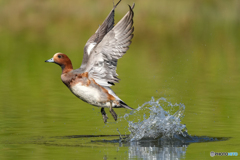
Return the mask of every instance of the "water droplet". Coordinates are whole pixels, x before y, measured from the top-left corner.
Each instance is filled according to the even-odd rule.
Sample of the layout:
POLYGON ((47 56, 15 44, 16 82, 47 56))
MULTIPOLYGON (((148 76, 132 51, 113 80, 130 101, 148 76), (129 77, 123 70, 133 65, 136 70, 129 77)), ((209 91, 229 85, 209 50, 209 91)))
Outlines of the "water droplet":
POLYGON ((131 141, 138 140, 145 138, 153 138, 168 137, 172 137, 176 134, 177 134, 181 133, 183 136, 187 134, 187 130, 186 125, 182 124, 180 119, 184 117, 185 105, 181 103, 177 104, 177 103, 173 104, 169 102, 163 97, 155 101, 154 97, 152 97, 150 101, 146 102, 141 106, 134 110, 130 113, 129 114, 125 114, 124 117, 128 122, 129 128, 128 128, 131 133, 130 135, 130 139, 131 141), (132 119, 134 120, 129 120, 132 119), (186 134, 183 133, 185 132, 186 134))

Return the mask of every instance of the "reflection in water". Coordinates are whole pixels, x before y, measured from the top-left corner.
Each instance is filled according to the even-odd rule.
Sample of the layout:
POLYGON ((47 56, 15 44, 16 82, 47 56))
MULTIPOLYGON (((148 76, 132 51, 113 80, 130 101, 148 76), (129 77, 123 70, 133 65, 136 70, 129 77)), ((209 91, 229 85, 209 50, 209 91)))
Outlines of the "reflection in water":
POLYGON ((154 139, 164 137, 172 137, 177 134, 181 134, 185 137, 187 134, 187 130, 186 125, 182 124, 181 125, 181 120, 184 116, 184 112, 185 108, 184 104, 176 104, 178 103, 172 104, 173 103, 167 101, 165 98, 161 98, 155 101, 154 97, 148 102, 146 102, 141 106, 134 110, 130 113, 129 114, 125 114, 124 119, 128 120, 129 126, 129 130, 131 133, 129 137, 129 141, 134 141, 144 139, 149 139, 154 139))
POLYGON ((145 142, 144 144, 140 142, 130 142, 129 151, 129 158, 140 158, 148 160, 148 159, 151 160, 163 159, 168 160, 180 159, 180 158, 185 156, 186 152, 187 145, 178 146, 174 145, 170 145, 156 146, 148 142, 145 142))
POLYGON ((125 114, 124 119, 128 120, 129 126, 129 131, 132 133, 125 140, 129 146, 129 158, 139 158, 148 160, 160 159, 164 159, 171 160, 183 158, 185 156, 187 147, 190 143, 199 142, 205 142, 222 140, 226 140, 229 138, 218 138, 204 137, 190 136, 187 132, 186 124, 181 124, 181 120, 184 116, 185 105, 180 104, 168 102, 165 98, 161 98, 155 101, 153 97, 150 101, 145 103, 141 106, 134 110, 129 114, 125 114))
POLYGON ((126 144, 129 148, 129 158, 140 158, 148 160, 157 159, 167 159, 172 160, 179 159, 185 157, 187 147, 192 143, 202 142, 206 142, 223 141, 230 139, 226 137, 217 137, 197 136, 192 136, 188 135, 185 131, 185 137, 181 134, 177 135, 177 134, 170 138, 171 137, 163 137, 158 139, 134 141, 132 141, 126 144))
MULTIPOLYGON (((162 137, 158 139, 153 139, 134 141, 126 141, 128 136, 127 134, 124 140, 119 137, 119 135, 68 135, 64 136, 44 137, 35 137, 31 139, 23 141, 21 140, 16 143, 25 144, 23 143, 32 144, 41 144, 49 146, 58 146, 58 147, 62 146, 66 147, 87 148, 88 151, 90 147, 91 148, 95 148, 99 153, 101 152, 104 154, 102 159, 113 159, 109 153, 109 149, 116 150, 126 151, 123 156, 127 156, 130 160, 135 158, 138 159, 152 160, 157 159, 172 160, 183 158, 185 157, 187 148, 191 143, 204 142, 224 141, 230 139, 225 137, 218 137, 196 136, 191 136, 186 134, 185 138, 182 134, 177 134, 172 137, 162 137), (109 148, 106 150, 104 149, 109 148)), ((9 144, 9 142, 5 142, 5 144, 9 144)))

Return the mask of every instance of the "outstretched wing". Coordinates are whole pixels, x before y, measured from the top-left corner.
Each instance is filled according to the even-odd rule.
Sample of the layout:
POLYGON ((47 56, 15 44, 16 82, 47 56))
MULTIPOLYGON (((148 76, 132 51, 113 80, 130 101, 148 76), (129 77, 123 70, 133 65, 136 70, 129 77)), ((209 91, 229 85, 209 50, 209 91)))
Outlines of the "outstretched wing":
POLYGON ((89 39, 85 45, 84 50, 84 54, 81 66, 80 65, 80 70, 84 70, 86 66, 88 60, 91 52, 94 47, 101 42, 103 38, 114 26, 114 14, 116 6, 122 1, 120 0, 117 4, 113 6, 113 8, 107 17, 102 24, 97 30, 89 39))
POLYGON ((111 31, 110 31, 105 35, 100 43, 93 49, 91 53, 85 69, 84 72, 88 72, 89 74, 89 78, 93 78, 99 85, 106 86, 110 86, 119 81, 120 80, 116 77, 118 76, 116 72, 117 63, 118 59, 122 57, 126 52, 129 48, 130 43, 131 45, 131 40, 133 36, 134 27, 133 26, 133 16, 134 14, 132 9, 134 8, 134 3, 132 7, 129 6, 129 10, 123 18, 113 27, 111 31))

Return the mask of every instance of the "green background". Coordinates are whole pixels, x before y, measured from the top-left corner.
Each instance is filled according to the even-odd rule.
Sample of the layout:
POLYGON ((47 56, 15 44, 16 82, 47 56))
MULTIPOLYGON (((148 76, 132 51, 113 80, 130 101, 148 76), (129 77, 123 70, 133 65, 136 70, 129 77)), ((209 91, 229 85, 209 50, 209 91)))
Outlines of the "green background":
MULTIPOLYGON (((58 51, 67 54, 72 61, 74 69, 79 67, 83 56, 83 48, 89 37, 93 34, 112 8, 112 0, 95 1, 91 0, 64 0, 60 1, 52 0, 0 0, 0 159, 129 159, 129 145, 121 146, 117 143, 91 143, 92 138, 64 139, 56 138, 52 141, 50 137, 74 135, 118 135, 117 127, 122 134, 128 134, 128 124, 122 117, 116 123, 108 112, 110 122, 105 126, 99 109, 83 102, 75 97, 60 80, 61 68, 56 65, 43 62, 50 58, 58 51)), ((136 108, 153 97, 157 98, 164 97, 171 103, 184 103, 186 107, 182 123, 186 124, 189 134, 199 136, 222 137, 233 137, 227 141, 206 143, 195 143, 188 146, 183 159, 211 159, 210 152, 240 152, 239 106, 240 102, 240 17, 240 1, 235 0, 171 0, 129 1, 123 0, 116 9, 115 23, 128 11, 127 4, 137 3, 134 10, 134 36, 129 51, 119 60, 117 72, 121 81, 112 88, 120 98, 130 106, 136 108)), ((118 115, 122 116, 130 111, 122 109, 115 109, 118 115)), ((214 157, 218 159, 235 158, 239 157, 214 157)))

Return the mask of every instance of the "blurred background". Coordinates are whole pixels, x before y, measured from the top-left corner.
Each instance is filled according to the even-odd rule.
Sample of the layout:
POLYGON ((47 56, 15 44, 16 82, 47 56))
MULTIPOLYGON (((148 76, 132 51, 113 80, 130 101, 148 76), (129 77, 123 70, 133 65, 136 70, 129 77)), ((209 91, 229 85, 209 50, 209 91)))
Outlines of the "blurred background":
MULTIPOLYGON (((117 23, 128 10, 127 4, 135 3, 134 14, 134 36, 129 51, 119 60, 117 72, 121 81, 112 88, 120 98, 130 106, 136 108, 153 97, 157 98, 164 97, 172 103, 184 103, 186 107, 185 116, 182 121, 187 126, 189 134, 201 136, 201 135, 217 137, 232 137, 229 141, 210 144, 191 144, 186 153, 186 158, 190 158, 197 154, 210 159, 209 152, 213 150, 223 152, 240 150, 239 126, 240 120, 239 116, 240 92, 240 44, 240 1, 236 0, 180 0, 152 0, 148 1, 132 0, 123 0, 118 6, 115 13, 115 23, 117 23)), ((52 0, 0 0, 0 138, 1 148, 0 157, 7 159, 22 158, 29 157, 38 159, 49 158, 72 158, 81 153, 83 157, 93 152, 86 148, 82 149, 77 148, 78 152, 62 148, 46 148, 42 145, 33 145, 36 144, 52 143, 40 140, 29 143, 30 139, 34 137, 44 137, 74 135, 103 135, 118 134, 117 127, 121 134, 128 134, 128 123, 121 117, 130 111, 122 109, 114 109, 120 117, 118 122, 114 122, 109 112, 109 123, 105 126, 99 109, 77 99, 60 80, 61 71, 60 67, 54 64, 50 64, 43 62, 50 58, 58 51, 67 54, 72 61, 74 69, 80 67, 83 55, 83 49, 86 42, 106 17, 112 8, 112 0, 64 0, 60 1, 52 0), (71 156, 64 156, 63 150, 71 152, 71 156)), ((108 156, 114 158, 116 149, 110 145, 108 156)), ((128 147, 123 147, 120 155, 126 159, 128 147)), ((105 155, 92 153, 93 160, 105 155)), ((54 144, 61 144, 57 140, 54 144)), ((94 152, 100 152, 95 148, 94 152)))

